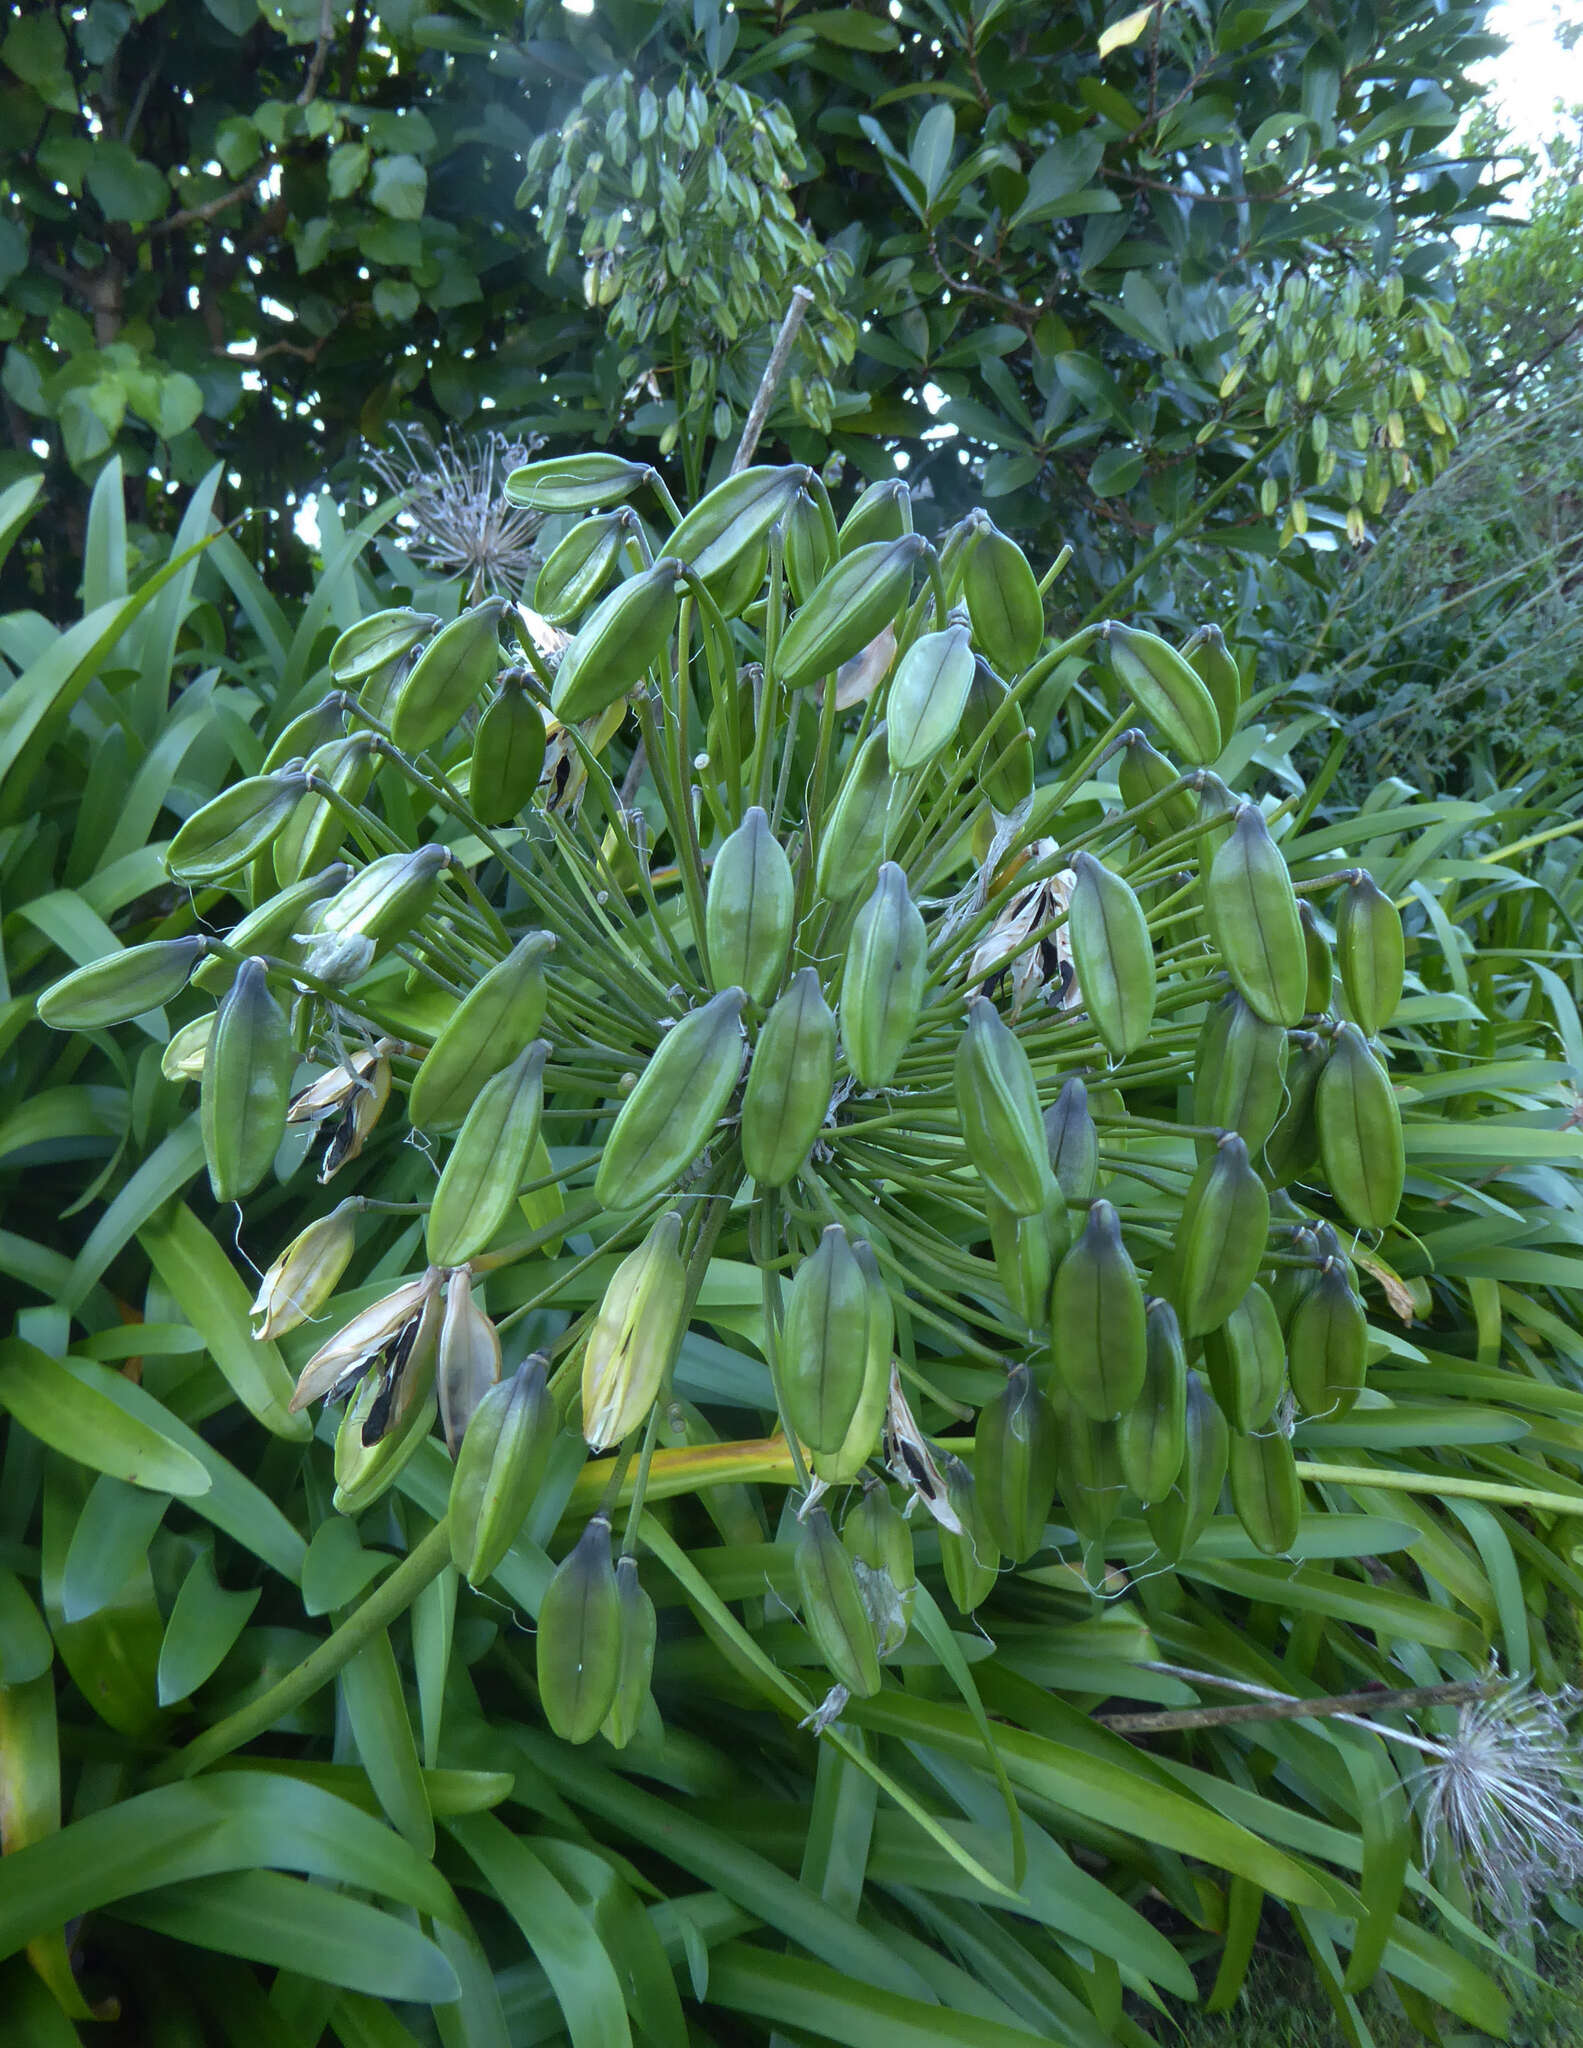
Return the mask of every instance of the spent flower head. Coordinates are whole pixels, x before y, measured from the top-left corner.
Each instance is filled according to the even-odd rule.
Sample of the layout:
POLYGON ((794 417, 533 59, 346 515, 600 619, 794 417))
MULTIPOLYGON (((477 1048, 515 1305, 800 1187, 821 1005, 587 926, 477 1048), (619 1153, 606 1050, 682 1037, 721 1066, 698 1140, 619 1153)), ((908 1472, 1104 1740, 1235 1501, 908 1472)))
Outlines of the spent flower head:
POLYGON ((406 503, 396 525, 396 537, 412 561, 434 574, 467 579, 469 603, 493 594, 515 599, 540 560, 532 542, 543 521, 539 513, 510 506, 501 490, 505 476, 528 459, 541 443, 539 436, 517 443, 496 430, 460 441, 450 434, 439 444, 420 428, 395 430, 392 447, 367 450, 368 465, 388 491, 406 496, 406 503))

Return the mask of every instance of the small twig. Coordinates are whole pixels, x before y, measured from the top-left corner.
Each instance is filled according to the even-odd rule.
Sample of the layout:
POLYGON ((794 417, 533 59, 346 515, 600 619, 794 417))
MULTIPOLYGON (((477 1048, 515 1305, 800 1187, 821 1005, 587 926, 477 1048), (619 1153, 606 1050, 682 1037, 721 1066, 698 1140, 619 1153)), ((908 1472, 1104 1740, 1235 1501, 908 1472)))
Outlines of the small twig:
POLYGON ((322 0, 320 22, 317 39, 306 80, 297 100, 298 107, 307 107, 316 96, 334 39, 335 24, 334 15, 334 0, 322 0))
POLYGON ((1131 1735, 1176 1732, 1270 1720, 1320 1718, 1352 1718, 1360 1712, 1408 1712, 1432 1706, 1458 1704, 1486 1696, 1503 1682, 1498 1680, 1451 1683, 1396 1690, 1376 1686, 1351 1693, 1307 1699, 1272 1692, 1208 1674, 1182 1672, 1173 1667, 1148 1666, 1200 1682, 1257 1694, 1258 1698, 1238 1704, 1154 1712, 1095 1716, 1098 1723, 1111 1731, 1131 1735))
POLYGON ((795 340, 815 295, 806 286, 793 286, 791 301, 776 339, 746 420, 740 440, 730 466, 730 474, 738 473, 747 467, 753 456, 787 368, 795 340))

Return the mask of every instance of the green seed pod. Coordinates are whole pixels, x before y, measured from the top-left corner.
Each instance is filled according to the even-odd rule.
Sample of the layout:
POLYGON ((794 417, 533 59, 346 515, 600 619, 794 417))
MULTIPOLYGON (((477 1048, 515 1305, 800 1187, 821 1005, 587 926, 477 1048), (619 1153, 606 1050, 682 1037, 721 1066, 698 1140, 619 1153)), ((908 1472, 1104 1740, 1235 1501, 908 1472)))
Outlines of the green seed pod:
POLYGON ((855 919, 846 954, 840 997, 841 1036, 848 1064, 859 1085, 868 1090, 888 1085, 914 1034, 922 1008, 928 941, 923 917, 911 899, 904 870, 893 862, 882 863, 875 889, 855 919))
POLYGON ((270 991, 263 963, 251 958, 242 963, 231 988, 222 999, 208 1043, 200 1093, 200 1128, 213 1194, 220 1203, 236 1202, 254 1189, 269 1171, 284 1134, 296 1056, 286 1015, 270 991))
POLYGON ((838 554, 843 557, 850 556, 859 546, 895 540, 913 531, 910 491, 899 477, 873 482, 861 492, 838 529, 838 554))
POLYGON ((740 1018, 746 991, 738 987, 723 990, 671 1028, 618 1113, 602 1154, 594 1185, 595 1198, 604 1208, 629 1209, 642 1205, 676 1182, 705 1148, 730 1099, 741 1071, 743 1039, 740 1018))
POLYGON ((1198 790, 1198 801, 1195 822, 1208 828, 1200 839, 1200 860, 1205 860, 1227 835, 1235 822, 1240 800, 1218 776, 1209 771, 1203 771, 1194 779, 1198 790))
POLYGON ((1389 1078, 1355 1024, 1340 1025, 1314 1092, 1314 1120, 1325 1179, 1348 1220, 1361 1230, 1383 1230, 1394 1221, 1401 1201, 1405 1175, 1404 1143, 1399 1110, 1389 1078))
POLYGON ((1227 1472, 1229 1431, 1223 1414, 1196 1372, 1187 1375, 1184 1457, 1175 1484, 1167 1494, 1145 1504, 1145 1522, 1163 1558, 1172 1563, 1188 1555, 1215 1513, 1227 1472))
POLYGON ((554 1403, 548 1392, 544 1355, 534 1353, 508 1378, 489 1388, 475 1409, 456 1452, 450 1492, 449 1521, 453 1561, 458 1571, 475 1587, 485 1583, 508 1553, 538 1492, 558 1429, 554 1403))
POLYGON ((1154 843, 1190 829, 1196 821, 1197 807, 1192 791, 1181 785, 1180 773, 1166 757, 1157 751, 1140 730, 1128 734, 1117 776, 1123 806, 1130 811, 1149 807, 1140 825, 1146 838, 1154 843))
MULTIPOLYGON (((275 875, 282 888, 290 888, 305 877, 315 878, 337 855, 348 831, 348 821, 328 797, 311 791, 298 803, 270 849, 275 875)), ((314 783, 324 785, 344 802, 360 806, 372 783, 377 763, 372 744, 365 734, 329 741, 308 757, 304 770, 314 783)))
POLYGON ((1318 1161, 1318 1136, 1314 1111, 1318 1080, 1326 1064, 1329 1051, 1315 1032, 1292 1033, 1286 1080, 1286 1101, 1264 1148, 1265 1167, 1277 1187, 1305 1178, 1318 1161))
POLYGON ((839 1452, 855 1413, 865 1379, 870 1308, 868 1288, 843 1227, 834 1223, 825 1229, 815 1252, 800 1265, 790 1287, 780 1339, 778 1369, 780 1391, 787 1423, 813 1451, 839 1452))
MULTIPOLYGON (((294 962, 301 957, 302 947, 296 936, 300 928, 312 922, 309 914, 314 905, 335 894, 351 880, 352 871, 345 863, 336 863, 265 899, 227 934, 227 946, 244 955, 280 957, 294 962)), ((213 955, 203 960, 191 977, 193 985, 218 999, 233 982, 237 970, 233 961, 213 955)))
POLYGON ((529 933, 469 991, 440 1032, 414 1078, 409 1098, 409 1118, 415 1128, 445 1132, 459 1127, 485 1082, 524 1051, 539 1029, 545 1006, 544 961, 557 942, 551 932, 535 931, 529 933))
POLYGON ((333 1454, 334 1493, 331 1501, 337 1513, 356 1519, 389 1491, 404 1468, 428 1441, 435 1415, 435 1402, 432 1390, 418 1392, 400 1416, 381 1429, 376 1421, 383 1398, 379 1377, 371 1374, 356 1391, 337 1429, 333 1454))
POLYGON ((425 1227, 429 1263, 441 1267, 461 1266, 489 1243, 509 1216, 538 1137, 543 1091, 543 1068, 551 1047, 541 1038, 483 1086, 462 1124, 432 1196, 425 1227))
POLYGON ((1404 939, 1400 915, 1391 899, 1380 890, 1366 870, 1355 870, 1342 896, 1336 920, 1337 945, 1343 990, 1350 1014, 1366 1038, 1376 1037, 1391 1020, 1400 1002, 1404 978, 1404 939))
POLYGON ((482 824, 493 827, 514 821, 531 801, 542 774, 547 744, 547 730, 541 709, 509 675, 481 716, 474 738, 468 776, 469 805, 482 824))
POLYGON ((434 636, 395 692, 390 707, 391 736, 397 746, 412 753, 435 747, 473 705, 501 666, 499 623, 506 606, 501 598, 490 598, 464 612, 434 636))
POLYGON ((1021 549, 981 512, 969 516, 979 531, 966 550, 961 582, 975 641, 994 668, 1013 674, 1027 668, 1037 658, 1044 634, 1043 602, 1034 573, 1021 549))
POLYGON ((625 1748, 638 1732, 651 1698, 650 1690, 657 1637, 657 1614, 652 1600, 640 1584, 637 1558, 627 1555, 618 1558, 615 1569, 619 1607, 619 1653, 614 1697, 598 1732, 616 1748, 625 1748))
POLYGON ((1185 1354, 1175 1313, 1168 1302, 1156 1297, 1147 1303, 1146 1332, 1146 1368, 1142 1392, 1117 1425, 1118 1460, 1125 1484, 1145 1505, 1165 1499, 1177 1481, 1186 1451, 1187 1372, 1185 1354))
POLYGON ((985 795, 997 811, 1008 816, 1031 795, 1034 777, 1033 743, 1018 706, 1009 704, 1010 693, 1005 683, 981 657, 975 656, 974 671, 959 726, 958 741, 959 751, 966 754, 988 730, 989 737, 978 760, 978 778, 985 795))
POLYGON ((779 985, 785 966, 794 922, 796 887, 787 855, 771 831, 766 811, 755 804, 744 813, 741 824, 721 843, 710 871, 706 909, 706 938, 711 976, 717 987, 741 986, 759 1006, 767 1003, 779 985))
POLYGON ((609 1281, 584 1348, 581 1383, 583 1436, 596 1453, 620 1443, 646 1419, 661 1391, 686 1327, 686 1266, 680 1255, 681 1216, 670 1209, 655 1223, 641 1244, 620 1263, 609 1281))
POLYGON ((513 469, 504 480, 503 493, 510 504, 547 513, 578 513, 595 511, 624 501, 655 474, 648 465, 629 461, 615 455, 596 451, 576 456, 548 458, 513 469))
POLYGON ((953 740, 960 725, 974 673, 974 657, 967 628, 958 623, 922 636, 909 647, 896 668, 886 703, 887 741, 891 769, 898 774, 928 766, 953 740))
POLYGON ((1079 1411, 1094 1421, 1110 1420, 1134 1405, 1142 1389, 1147 1365, 1146 1310, 1138 1274, 1123 1244, 1117 1210, 1107 1201, 1095 1200, 1090 1207, 1085 1227, 1057 1269, 1053 1287, 1051 1323, 1056 1378, 1079 1411))
POLYGON ((211 1012, 193 1020, 176 1031, 167 1043, 161 1057, 161 1072, 165 1079, 175 1082, 200 1079, 216 1014, 211 1012))
POLYGON ((999 1573, 1000 1555, 986 1518, 971 1471, 958 1457, 948 1454, 941 1460, 948 1501, 960 1528, 956 1532, 941 1525, 939 1536, 941 1561, 947 1589, 957 1610, 964 1615, 974 1612, 993 1588, 999 1573))
POLYGON ((1304 1014, 1319 1016, 1326 1014, 1331 1008, 1334 974, 1332 951, 1311 904, 1304 898, 1298 908, 1304 935, 1308 971, 1304 1014))
POLYGON ((492 1321, 473 1301, 469 1274, 458 1270, 447 1277, 444 1293, 445 1305, 437 1341, 436 1384, 442 1433, 453 1461, 483 1397, 499 1382, 502 1357, 500 1339, 492 1321))
MULTIPOLYGON (((1257 1158, 1280 1116, 1285 1099, 1289 1051, 1287 1031, 1260 1018, 1234 989, 1208 1011, 1195 1054, 1191 1118, 1193 1123, 1241 1135, 1250 1156, 1257 1158)), ((1212 1141, 1198 1140, 1201 1157, 1212 1141)))
POLYGON ((985 1207, 998 1276, 1014 1312, 1033 1329, 1043 1329, 1048 1321, 1053 1273, 1070 1240, 1070 1220, 1059 1184, 1051 1179, 1045 1210, 1034 1216, 1019 1215, 1004 1206, 988 1188, 984 1188, 985 1207))
POLYGON ((807 1513, 797 1540, 795 1566, 803 1620, 832 1678, 855 1697, 870 1697, 879 1691, 881 1682, 876 1631, 859 1583, 855 1561, 839 1540, 824 1508, 816 1507, 807 1513))
POLYGON ((1295 895, 1285 859, 1270 836, 1262 814, 1254 803, 1240 806, 1233 831, 1214 856, 1202 889, 1210 933, 1233 983, 1256 1013, 1267 1022, 1295 1026, 1304 1014, 1308 982, 1308 958, 1295 895))
POLYGON ((190 937, 130 947, 78 969, 52 985, 38 998, 38 1018, 53 1029, 64 1031, 88 1031, 124 1022, 158 1009, 182 992, 207 948, 203 938, 190 937))
POLYGON ((1309 1416, 1335 1419, 1348 1413, 1365 1384, 1368 1338, 1364 1308, 1348 1281, 1346 1266, 1342 1259, 1326 1259, 1313 1284, 1298 1303, 1291 1318, 1288 1352, 1292 1390, 1299 1407, 1309 1416))
POLYGON ((1242 703, 1242 685, 1239 667, 1227 646, 1220 627, 1208 624, 1197 631, 1183 649, 1185 657, 1208 691, 1215 705, 1223 744, 1229 741, 1236 730, 1242 703))
POLYGON ((1302 1512, 1301 1491, 1291 1443, 1279 1430, 1247 1434, 1232 1433, 1229 1442, 1228 1473, 1234 1512, 1251 1541, 1264 1555, 1279 1556, 1290 1552, 1297 1537, 1302 1512))
POLYGON ((1205 1336, 1204 1365, 1214 1397, 1232 1429, 1246 1433, 1263 1429, 1275 1411, 1286 1385, 1286 1348, 1275 1304, 1263 1287, 1254 1282, 1220 1328, 1205 1336))
POLYGON ((895 1332, 893 1303, 869 1244, 859 1239, 852 1247, 865 1283, 868 1311, 865 1336, 862 1386, 854 1413, 839 1450, 833 1453, 813 1452, 811 1463, 816 1476, 830 1485, 846 1485, 860 1473, 879 1448, 886 1415, 892 1372, 892 1350, 895 1332))
POLYGON ((615 1703, 621 1672, 622 1603, 612 1559, 610 1521, 602 1512, 590 1519, 577 1543, 557 1569, 541 1601, 537 1624, 536 1659, 540 1704, 552 1732, 565 1741, 580 1744, 593 1739, 615 1703))
POLYGON ((382 610, 344 630, 332 647, 328 659, 329 671, 339 685, 358 683, 405 656, 441 624, 438 616, 401 607, 382 610))
POLYGON ((969 1004, 967 1028, 959 1041, 955 1059, 955 1092, 964 1143, 982 1182, 1014 1213, 1027 1215, 1041 1214, 1047 1201, 1050 1176, 1048 1152, 1033 1070, 1026 1051, 988 1000, 979 996, 969 1004))
POLYGON ((816 892, 830 903, 840 903, 868 884, 884 854, 892 783, 886 748, 887 729, 883 722, 872 731, 848 763, 840 788, 820 833, 815 876, 816 892))
POLYGON ((330 1299, 356 1247, 355 1204, 342 1204, 298 1233, 264 1275, 250 1310, 255 1341, 271 1341, 313 1319, 330 1299))
POLYGON ((167 867, 174 879, 199 884, 225 879, 267 849, 286 824, 306 788, 306 777, 299 766, 247 779, 230 787, 190 816, 178 830, 167 852, 167 867))
POLYGON ((881 1658, 893 1653, 905 1638, 910 1622, 916 1584, 913 1532, 907 1519, 896 1507, 885 1484, 872 1473, 865 1478, 861 1500, 847 1515, 841 1531, 843 1544, 857 1563, 859 1582, 876 1623, 877 1644, 881 1658))
POLYGON ((1186 1337, 1192 1338, 1218 1328, 1242 1299, 1264 1261, 1269 1227, 1269 1198, 1263 1182, 1251 1166, 1246 1145, 1238 1133, 1223 1133, 1213 1154, 1199 1166, 1185 1199, 1176 1245, 1178 1282, 1176 1303, 1186 1337))
POLYGON ((1067 1202, 1076 1206, 1089 1202, 1095 1194, 1098 1178, 1098 1138, 1083 1079, 1075 1076, 1065 1081, 1053 1106, 1043 1116, 1049 1164, 1067 1202))
POLYGON ((568 531, 541 567, 534 589, 533 607, 554 625, 565 625, 598 597, 618 567, 625 542, 638 531, 635 516, 625 508, 587 518, 568 531))
POLYGON ((682 564, 669 555, 618 585, 601 601, 562 655, 551 693, 553 713, 565 725, 593 718, 625 696, 659 660, 675 631, 682 564))
POLYGON ((394 853, 376 858, 322 906, 313 923, 313 935, 338 942, 360 937, 370 943, 375 959, 389 952, 416 928, 436 900, 443 872, 453 863, 449 847, 428 842, 407 853, 394 853))
POLYGON ((815 476, 816 491, 801 488, 783 517, 782 527, 785 573, 794 604, 804 605, 835 559, 838 533, 826 492, 815 476))
POLYGON ((1126 1486, 1120 1463, 1118 1425, 1113 1421, 1097 1421, 1069 1402, 1059 1411, 1058 1498, 1065 1516, 1084 1543, 1099 1544, 1123 1504, 1126 1486))
POLYGON ((915 565, 928 545, 916 535, 904 535, 895 540, 870 543, 835 563, 792 619, 776 647, 775 664, 779 680, 787 690, 798 690, 828 676, 867 646, 896 616, 906 599, 915 565))
POLYGON ((1192 766, 1207 768, 1220 754, 1224 741, 1214 699, 1187 660, 1158 635, 1113 622, 1108 629, 1108 653, 1118 682, 1162 735, 1166 745, 1192 766))
POLYGON ((762 584, 765 543, 775 523, 784 518, 813 475, 805 466, 763 466, 752 467, 729 477, 706 494, 676 528, 666 545, 666 553, 692 569, 729 617, 741 607, 731 587, 740 581, 744 565, 758 565, 752 580, 754 592, 762 584))
POLYGON ((331 692, 291 720, 273 741, 264 757, 259 773, 266 776, 273 774, 290 764, 299 765, 319 748, 345 736, 347 698, 342 692, 331 692))
POLYGON ((988 1525, 999 1548, 1016 1564, 1028 1560, 1042 1545, 1056 1485, 1058 1426, 1054 1408, 1035 1384, 1025 1365, 1012 1366, 1004 1390, 980 1411, 976 1433, 975 1483, 988 1525))
POLYGON ((836 1021, 823 997, 816 968, 806 967, 796 974, 765 1020, 755 1045, 742 1103, 740 1134, 744 1165, 757 1183, 768 1188, 786 1185, 801 1171, 828 1112, 835 1081, 836 1021))
POLYGON ((1073 961, 1082 998, 1100 1038, 1114 1057, 1120 1058, 1146 1042, 1155 1016, 1156 982, 1153 948, 1144 912, 1129 884, 1088 853, 1080 851, 1072 862, 1076 877, 1068 914, 1073 961))

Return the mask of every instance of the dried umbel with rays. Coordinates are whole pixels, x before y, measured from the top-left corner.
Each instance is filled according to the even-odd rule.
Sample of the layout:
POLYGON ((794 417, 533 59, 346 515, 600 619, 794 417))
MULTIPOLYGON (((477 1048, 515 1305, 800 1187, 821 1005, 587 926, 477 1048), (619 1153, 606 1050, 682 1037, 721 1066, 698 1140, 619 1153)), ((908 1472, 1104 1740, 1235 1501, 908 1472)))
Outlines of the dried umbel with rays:
POLYGON ((433 576, 463 580, 469 603, 489 594, 517 598, 540 563, 534 540, 543 522, 541 515, 509 505, 503 494, 504 478, 540 445, 539 436, 516 442, 496 430, 461 439, 450 433, 438 442, 417 426, 393 430, 389 446, 366 448, 364 460, 379 482, 404 501, 395 526, 396 538, 416 565, 433 576))

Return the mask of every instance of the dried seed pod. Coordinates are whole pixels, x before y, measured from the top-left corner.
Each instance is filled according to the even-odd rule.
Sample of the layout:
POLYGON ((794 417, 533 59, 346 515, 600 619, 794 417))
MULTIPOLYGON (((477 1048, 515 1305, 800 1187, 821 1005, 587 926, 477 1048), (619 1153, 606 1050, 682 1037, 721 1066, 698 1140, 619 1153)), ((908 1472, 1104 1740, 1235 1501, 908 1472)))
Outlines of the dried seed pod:
POLYGON ((299 1232, 266 1271, 250 1310, 255 1341, 270 1341, 313 1319, 332 1295, 356 1247, 356 1202, 343 1203, 299 1232))
POLYGON ((453 1460, 457 1457, 463 1438, 480 1403, 501 1377, 501 1343, 493 1322, 473 1300, 469 1273, 463 1268, 449 1273, 444 1290, 444 1309, 437 1342, 436 1383, 441 1426, 447 1448, 453 1460))

